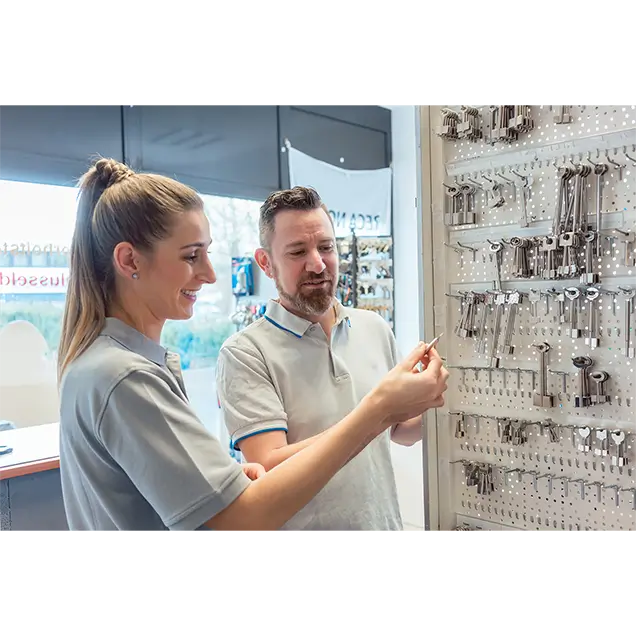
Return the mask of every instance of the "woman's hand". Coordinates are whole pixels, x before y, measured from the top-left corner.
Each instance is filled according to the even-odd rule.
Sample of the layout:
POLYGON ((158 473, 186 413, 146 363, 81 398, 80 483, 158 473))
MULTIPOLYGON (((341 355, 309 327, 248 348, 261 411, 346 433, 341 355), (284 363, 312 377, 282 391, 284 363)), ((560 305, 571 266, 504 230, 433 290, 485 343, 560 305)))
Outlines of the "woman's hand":
POLYGON ((241 467, 246 476, 252 481, 254 481, 259 478, 266 474, 266 470, 261 464, 255 463, 242 463, 241 467))
POLYGON ((372 393, 380 400, 389 422, 394 423, 405 421, 418 416, 430 408, 439 408, 444 405, 444 393, 447 389, 447 382, 449 375, 438 352, 433 348, 424 356, 426 345, 422 342, 405 359, 389 372, 372 393), (418 362, 424 369, 420 372, 418 362))

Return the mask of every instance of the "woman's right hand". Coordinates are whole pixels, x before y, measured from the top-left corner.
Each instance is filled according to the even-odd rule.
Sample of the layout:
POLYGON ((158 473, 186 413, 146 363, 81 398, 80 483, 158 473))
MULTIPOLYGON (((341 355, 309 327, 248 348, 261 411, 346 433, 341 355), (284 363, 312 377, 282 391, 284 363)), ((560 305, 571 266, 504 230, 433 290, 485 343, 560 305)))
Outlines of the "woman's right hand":
POLYGON ((379 402, 381 408, 386 415, 385 425, 390 425, 416 417, 431 408, 438 408, 444 405, 444 399, 443 395, 447 388, 448 370, 443 366, 443 362, 439 354, 433 347, 424 358, 426 343, 420 343, 406 358, 392 369, 372 392, 371 396, 379 402), (422 372, 418 372, 417 365, 421 360, 426 368, 422 372))

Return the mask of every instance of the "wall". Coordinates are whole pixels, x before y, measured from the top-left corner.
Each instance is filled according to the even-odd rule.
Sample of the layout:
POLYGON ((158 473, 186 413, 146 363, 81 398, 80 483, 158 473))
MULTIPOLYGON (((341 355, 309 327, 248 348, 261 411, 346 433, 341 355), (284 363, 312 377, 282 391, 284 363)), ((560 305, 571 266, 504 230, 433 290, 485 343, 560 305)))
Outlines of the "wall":
MULTIPOLYGON (((419 250, 416 198, 417 194, 416 125, 416 106, 392 106, 392 138, 393 182, 393 212, 395 299, 395 330, 399 349, 403 355, 409 352, 422 336, 419 318, 419 307, 418 296, 422 292, 418 277, 417 265, 419 250)), ((392 449, 399 498, 404 522, 407 529, 418 530, 424 528, 422 443, 409 447, 403 447, 393 444, 392 449)))

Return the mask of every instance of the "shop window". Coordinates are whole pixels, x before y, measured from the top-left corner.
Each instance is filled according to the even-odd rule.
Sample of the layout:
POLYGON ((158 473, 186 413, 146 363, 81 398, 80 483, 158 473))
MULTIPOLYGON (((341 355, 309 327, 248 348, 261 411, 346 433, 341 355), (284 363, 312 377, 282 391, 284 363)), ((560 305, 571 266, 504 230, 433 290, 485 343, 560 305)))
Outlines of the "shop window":
MULTIPOLYGON (((47 342, 51 361, 56 362, 68 276, 69 250, 75 222, 77 189, 73 188, 31 183, 0 181, 0 329, 14 320, 25 320, 35 325, 47 342)), ((234 307, 231 285, 231 257, 253 252, 258 243, 258 218, 259 202, 204 195, 205 210, 210 222, 213 239, 211 258, 217 274, 218 283, 204 288, 195 307, 194 315, 189 321, 169 321, 164 328, 161 344, 180 354, 186 386, 192 406, 209 430, 218 435, 222 434, 214 388, 216 359, 222 342, 237 329, 230 320, 234 307)))

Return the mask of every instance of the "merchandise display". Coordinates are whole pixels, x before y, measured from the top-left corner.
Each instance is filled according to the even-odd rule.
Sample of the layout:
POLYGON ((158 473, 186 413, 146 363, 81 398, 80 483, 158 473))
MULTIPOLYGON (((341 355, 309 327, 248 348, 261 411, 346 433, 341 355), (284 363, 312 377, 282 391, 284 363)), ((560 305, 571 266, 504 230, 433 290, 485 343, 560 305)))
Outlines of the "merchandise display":
POLYGON ((354 235, 337 240, 340 262, 340 275, 337 288, 337 297, 343 305, 374 311, 383 317, 393 329, 394 323, 394 310, 393 293, 394 287, 392 237, 358 237, 354 235))
POLYGON ((636 124, 634 106, 483 106, 433 109, 439 119, 431 124, 434 299, 435 329, 447 333, 441 345, 452 375, 444 409, 438 412, 439 522, 442 530, 474 526, 483 529, 636 530, 636 476, 632 472, 636 434, 634 371, 636 365, 633 327, 636 286, 636 124))

